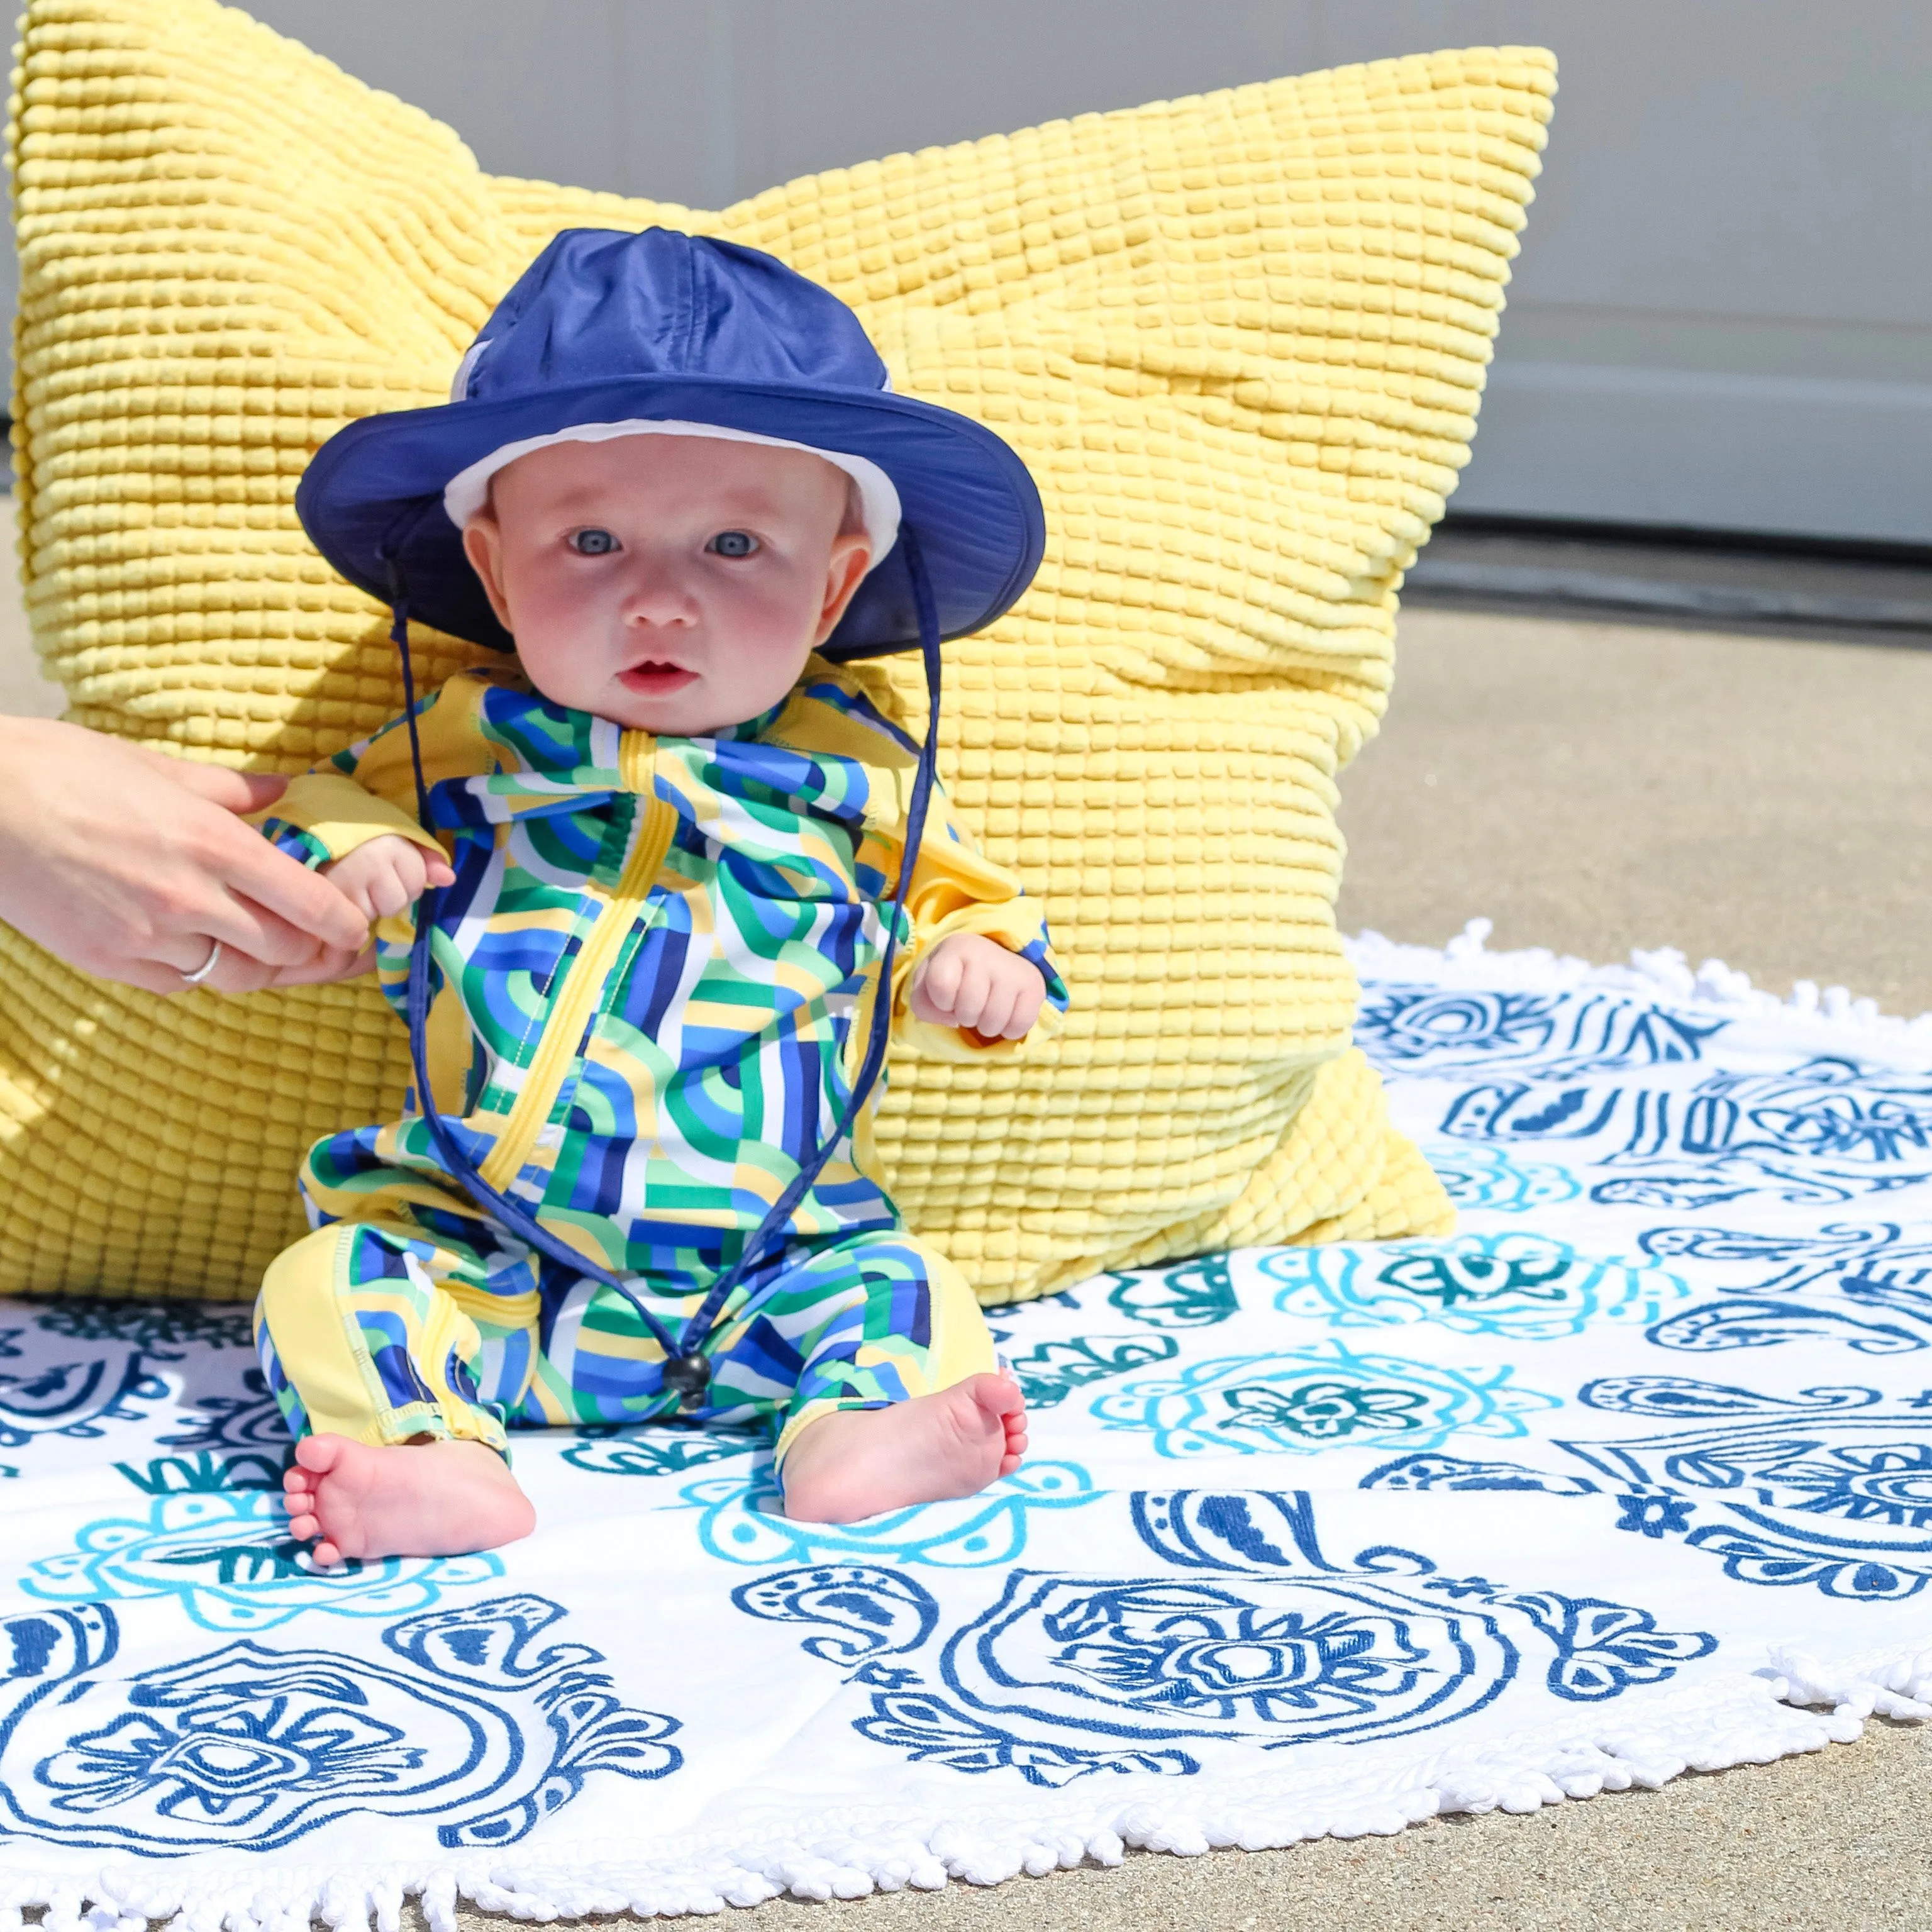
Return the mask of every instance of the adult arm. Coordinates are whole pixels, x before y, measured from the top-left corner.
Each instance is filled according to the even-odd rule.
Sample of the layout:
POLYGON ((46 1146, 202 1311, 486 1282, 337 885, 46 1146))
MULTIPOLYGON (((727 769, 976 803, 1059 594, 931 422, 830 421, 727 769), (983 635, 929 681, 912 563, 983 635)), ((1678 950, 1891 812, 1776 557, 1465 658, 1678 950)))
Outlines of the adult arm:
POLYGON ((280 797, 285 781, 178 759, 60 722, 0 717, 0 919, 81 970, 162 994, 178 992, 219 940, 224 956, 204 984, 220 992, 238 993, 337 977, 368 943, 367 922, 340 890, 275 848, 236 814, 262 809, 280 797))

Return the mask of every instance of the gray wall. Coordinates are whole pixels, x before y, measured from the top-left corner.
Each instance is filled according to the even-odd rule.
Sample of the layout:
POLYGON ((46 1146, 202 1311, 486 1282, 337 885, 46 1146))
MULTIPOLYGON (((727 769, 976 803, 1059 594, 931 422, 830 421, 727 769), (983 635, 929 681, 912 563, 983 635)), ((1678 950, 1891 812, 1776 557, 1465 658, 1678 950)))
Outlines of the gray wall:
POLYGON ((1533 40, 1555 47, 1563 68, 1553 136, 1460 509, 1932 542, 1932 17, 1927 0, 254 0, 249 11, 456 124, 487 167, 716 206, 800 172, 1038 122, 1342 62, 1460 44, 1533 40))

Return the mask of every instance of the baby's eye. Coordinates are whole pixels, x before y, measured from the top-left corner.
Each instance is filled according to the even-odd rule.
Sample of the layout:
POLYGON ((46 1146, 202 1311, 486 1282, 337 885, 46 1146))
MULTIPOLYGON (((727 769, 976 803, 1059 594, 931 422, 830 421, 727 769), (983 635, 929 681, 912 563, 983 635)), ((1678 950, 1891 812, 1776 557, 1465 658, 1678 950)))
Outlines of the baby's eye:
POLYGON ((749 533, 740 530, 728 530, 718 533, 711 539, 706 547, 710 551, 728 558, 740 559, 750 556, 760 548, 758 540, 749 533))
POLYGON ((620 548, 618 541, 610 530, 598 527, 590 527, 572 532, 568 539, 569 545, 576 554, 586 556, 602 556, 613 553, 620 548))

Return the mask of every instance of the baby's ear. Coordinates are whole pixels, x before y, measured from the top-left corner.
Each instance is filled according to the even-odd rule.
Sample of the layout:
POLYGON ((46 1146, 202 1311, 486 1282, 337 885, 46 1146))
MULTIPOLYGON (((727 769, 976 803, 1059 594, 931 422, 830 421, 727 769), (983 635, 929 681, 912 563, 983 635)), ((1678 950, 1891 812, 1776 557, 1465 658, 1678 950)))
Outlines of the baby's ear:
POLYGON ((842 530, 833 541, 827 572, 825 599, 812 640, 813 649, 822 645, 837 627, 866 574, 872 558, 869 538, 862 527, 856 531, 842 530))
POLYGON ((465 555, 480 581, 498 620, 507 632, 511 628, 510 613, 504 592, 502 573, 502 532, 495 515, 486 510, 473 517, 464 528, 462 541, 465 555))

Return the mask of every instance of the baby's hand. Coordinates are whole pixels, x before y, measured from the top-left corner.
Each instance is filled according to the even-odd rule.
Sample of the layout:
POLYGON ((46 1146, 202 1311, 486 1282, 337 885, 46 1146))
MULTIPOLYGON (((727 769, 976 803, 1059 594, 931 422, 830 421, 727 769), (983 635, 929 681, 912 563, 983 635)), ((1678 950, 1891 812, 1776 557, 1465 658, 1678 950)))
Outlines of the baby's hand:
POLYGON ((454 882, 454 873, 443 857, 399 835, 381 835, 359 845, 343 858, 321 867, 321 872, 370 920, 398 914, 416 900, 429 886, 448 886, 454 882))
POLYGON ((992 940, 976 934, 954 933, 940 941, 914 968, 908 1000, 913 1015, 922 1022, 970 1031, 986 1040, 1022 1038, 1035 1024, 1045 999, 1046 982, 1038 968, 992 940))

